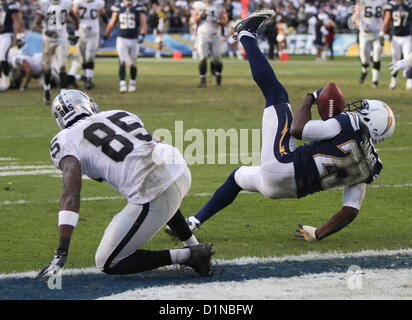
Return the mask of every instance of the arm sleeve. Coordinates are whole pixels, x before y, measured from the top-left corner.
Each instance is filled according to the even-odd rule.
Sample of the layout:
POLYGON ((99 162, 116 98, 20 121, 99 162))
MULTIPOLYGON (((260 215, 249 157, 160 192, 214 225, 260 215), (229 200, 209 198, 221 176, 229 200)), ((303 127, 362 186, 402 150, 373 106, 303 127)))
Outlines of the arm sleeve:
POLYGON ((325 121, 319 120, 311 120, 306 123, 303 129, 302 136, 302 140, 310 141, 317 140, 322 140, 329 139, 334 137, 341 132, 341 124, 335 119, 333 118, 325 121))
POLYGON ((360 210, 360 208, 366 192, 366 183, 362 183, 351 186, 344 186, 343 197, 343 206, 346 206, 354 208, 360 210))

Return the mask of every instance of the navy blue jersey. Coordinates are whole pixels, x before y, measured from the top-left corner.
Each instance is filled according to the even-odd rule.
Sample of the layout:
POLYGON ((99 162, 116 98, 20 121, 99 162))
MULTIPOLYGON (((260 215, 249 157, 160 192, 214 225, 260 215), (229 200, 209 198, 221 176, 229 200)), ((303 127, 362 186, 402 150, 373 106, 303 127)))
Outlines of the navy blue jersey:
POLYGON ((20 8, 20 4, 17 2, 12 2, 8 3, 4 2, 0 7, 0 33, 12 33, 13 31, 13 27, 12 14, 14 13, 18 13, 20 8))
POLYGON ((392 21, 393 21, 392 25, 391 34, 397 36, 406 36, 411 35, 411 20, 412 6, 410 3, 406 2, 402 4, 399 4, 395 1, 390 1, 385 7, 385 11, 391 12, 392 21))
POLYGON ((370 183, 376 179, 382 168, 382 164, 372 143, 368 128, 359 118, 356 114, 349 112, 343 112, 334 118, 340 123, 342 130, 338 135, 330 139, 312 142, 299 147, 293 152, 293 157, 298 198, 323 190, 345 185, 354 185, 360 183, 370 183))
POLYGON ((112 7, 112 11, 118 13, 119 29, 118 36, 123 37, 121 38, 136 39, 139 33, 140 21, 139 17, 140 13, 145 12, 144 7, 139 4, 133 5, 129 7, 124 6, 122 3, 112 7))

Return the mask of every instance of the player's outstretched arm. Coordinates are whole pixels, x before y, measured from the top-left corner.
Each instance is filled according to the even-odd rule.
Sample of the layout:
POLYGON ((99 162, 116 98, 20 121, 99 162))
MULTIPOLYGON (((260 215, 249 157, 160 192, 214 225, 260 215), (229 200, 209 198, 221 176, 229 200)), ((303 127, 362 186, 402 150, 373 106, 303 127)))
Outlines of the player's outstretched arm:
POLYGON ((366 192, 366 183, 362 183, 351 186, 345 186, 343 194, 343 206, 341 210, 333 215, 328 221, 318 228, 310 226, 299 225, 297 231, 294 235, 298 237, 301 237, 308 241, 321 240, 337 232, 352 222, 357 217, 366 192))
POLYGON ((77 224, 80 205, 80 193, 82 185, 81 169, 79 161, 74 156, 67 156, 60 161, 60 168, 63 173, 63 186, 60 200, 59 223, 59 246, 56 251, 52 261, 37 274, 36 279, 38 279, 49 273, 57 273, 63 268, 66 262, 71 238, 73 231, 77 224))

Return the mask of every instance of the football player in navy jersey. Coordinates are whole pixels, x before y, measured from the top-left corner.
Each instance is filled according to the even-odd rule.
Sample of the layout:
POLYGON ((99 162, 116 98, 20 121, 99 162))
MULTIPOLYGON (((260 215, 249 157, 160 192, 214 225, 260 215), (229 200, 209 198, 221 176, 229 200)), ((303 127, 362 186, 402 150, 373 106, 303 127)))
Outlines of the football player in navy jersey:
POLYGON ((373 145, 390 137, 395 128, 395 119, 391 110, 385 103, 375 100, 363 100, 350 104, 353 111, 344 112, 327 121, 311 120, 311 107, 315 103, 320 90, 307 95, 293 118, 287 91, 279 81, 270 65, 258 47, 256 40, 256 33, 262 24, 276 14, 271 9, 254 14, 236 24, 234 30, 243 46, 250 65, 252 76, 264 95, 266 102, 262 122, 262 146, 260 166, 243 166, 233 171, 222 186, 218 188, 210 200, 195 216, 186 219, 193 233, 205 221, 231 203, 242 190, 258 192, 271 199, 288 198, 300 198, 313 193, 343 185, 343 208, 319 228, 299 225, 297 236, 303 237, 309 241, 322 239, 338 231, 356 218, 362 203, 367 185, 376 179, 382 168, 382 164, 373 145), (312 142, 296 148, 295 138, 312 142))
POLYGON ((136 89, 137 68, 136 63, 139 51, 139 44, 143 43, 145 35, 147 31, 146 20, 146 15, 144 7, 140 4, 134 5, 132 0, 123 0, 120 4, 112 6, 112 15, 110 23, 107 26, 105 34, 105 38, 108 38, 116 25, 117 21, 119 21, 119 25, 118 36, 116 42, 116 48, 119 59, 120 92, 124 93, 128 91, 133 93, 136 89), (130 65, 130 75, 129 86, 126 85, 126 64, 130 65))
MULTIPOLYGON (((412 4, 411 4, 404 0, 397 0, 395 1, 390 1, 384 8, 385 11, 384 22, 381 29, 380 36, 382 40, 384 35, 388 31, 390 26, 392 25, 390 32, 392 36, 391 47, 392 61, 394 62, 401 59, 402 57, 407 57, 412 51, 412 26, 411 22, 412 12, 412 4)), ((412 68, 406 71, 407 80, 406 85, 406 90, 412 90, 412 68)), ((396 88, 398 79, 397 72, 391 74, 392 78, 389 88, 392 90, 396 88)))
POLYGON ((21 44, 24 42, 24 33, 23 20, 20 11, 20 3, 17 1, 12 1, 8 2, 5 0, 0 0, 0 91, 5 91, 9 86, 9 73, 10 69, 7 60, 7 52, 10 47, 13 37, 13 33, 16 32, 16 41, 21 44))

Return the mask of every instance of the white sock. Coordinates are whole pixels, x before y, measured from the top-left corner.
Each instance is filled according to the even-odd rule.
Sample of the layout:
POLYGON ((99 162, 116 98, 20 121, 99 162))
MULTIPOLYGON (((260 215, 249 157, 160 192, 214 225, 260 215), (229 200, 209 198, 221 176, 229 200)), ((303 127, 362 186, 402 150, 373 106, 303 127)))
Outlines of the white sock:
POLYGON ((197 239, 193 234, 190 238, 184 241, 183 242, 184 246, 191 246, 198 245, 199 243, 197 239))
POLYGON ((169 250, 171 258, 172 263, 175 264, 179 264, 184 263, 188 261, 190 257, 190 249, 188 248, 182 248, 184 249, 179 249, 169 250))
POLYGON ((379 70, 375 69, 372 69, 372 82, 378 82, 379 78, 379 70))
POLYGON ((94 72, 94 70, 92 69, 85 69, 85 76, 88 78, 93 78, 94 72))
POLYGON ((256 39, 256 37, 250 32, 246 30, 243 30, 239 32, 238 36, 238 40, 241 40, 239 39, 243 36, 248 36, 253 38, 256 39))

